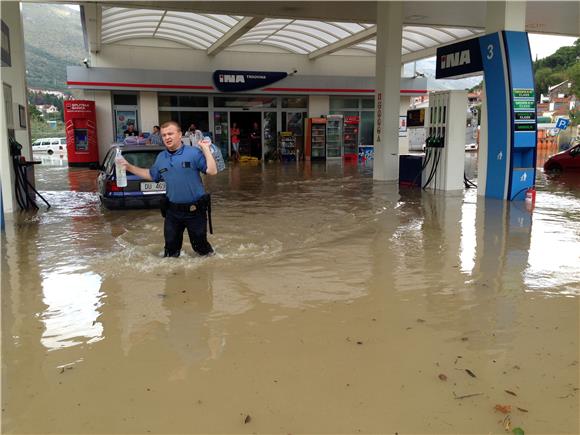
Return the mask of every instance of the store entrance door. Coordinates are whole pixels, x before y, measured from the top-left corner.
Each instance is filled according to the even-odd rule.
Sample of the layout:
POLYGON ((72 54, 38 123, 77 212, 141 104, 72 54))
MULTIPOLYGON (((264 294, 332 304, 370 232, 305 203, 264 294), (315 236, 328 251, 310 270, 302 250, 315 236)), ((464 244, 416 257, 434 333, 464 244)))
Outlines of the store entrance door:
POLYGON ((262 140, 261 129, 262 119, 261 112, 230 112, 230 130, 236 123, 236 127, 240 130, 240 137, 239 150, 240 156, 254 157, 258 159, 262 159, 262 140))

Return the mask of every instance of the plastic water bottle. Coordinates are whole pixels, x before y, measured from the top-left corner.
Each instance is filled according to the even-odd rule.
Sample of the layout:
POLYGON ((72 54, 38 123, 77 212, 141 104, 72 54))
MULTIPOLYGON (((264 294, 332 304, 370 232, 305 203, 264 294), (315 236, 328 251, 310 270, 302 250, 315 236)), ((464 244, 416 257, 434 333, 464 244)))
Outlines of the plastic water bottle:
POLYGON ((202 139, 205 141, 209 141, 210 143, 210 150, 214 159, 216 163, 217 171, 220 172, 224 170, 225 168, 225 162, 221 151, 219 147, 218 147, 212 142, 210 137, 207 136, 202 139))
POLYGON ((118 187, 126 187, 127 185, 126 168, 120 163, 123 159, 121 150, 118 146, 116 150, 115 161, 116 179, 116 183, 118 187))
POLYGON ((203 133, 199 130, 195 130, 195 132, 191 140, 193 146, 198 146, 198 143, 203 140, 204 140, 203 133))

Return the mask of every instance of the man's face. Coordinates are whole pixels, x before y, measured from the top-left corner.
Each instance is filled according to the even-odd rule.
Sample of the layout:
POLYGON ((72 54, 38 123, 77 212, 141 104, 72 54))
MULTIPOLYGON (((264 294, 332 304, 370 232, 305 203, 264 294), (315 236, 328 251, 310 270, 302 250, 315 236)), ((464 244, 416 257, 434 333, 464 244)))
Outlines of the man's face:
POLYGON ((128 130, 131 131, 135 130, 134 129, 134 125, 133 124, 129 124, 128 126, 128 130))
POLYGON ((180 148, 181 144, 181 136, 182 138, 181 130, 174 125, 170 125, 164 128, 161 128, 161 136, 165 146, 170 151, 175 151, 180 148))

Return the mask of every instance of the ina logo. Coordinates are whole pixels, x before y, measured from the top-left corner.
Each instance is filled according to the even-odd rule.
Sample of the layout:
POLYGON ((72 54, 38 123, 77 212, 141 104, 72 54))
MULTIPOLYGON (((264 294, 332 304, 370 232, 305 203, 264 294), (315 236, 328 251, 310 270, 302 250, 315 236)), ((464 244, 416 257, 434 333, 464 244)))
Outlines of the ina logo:
POLYGON ((245 80, 243 75, 222 74, 220 74, 219 77, 219 82, 222 83, 245 83, 245 80))
POLYGON ((470 63, 470 50, 462 50, 464 51, 449 54, 441 56, 441 66, 440 64, 441 69, 445 69, 450 67, 454 67, 464 65, 470 63))

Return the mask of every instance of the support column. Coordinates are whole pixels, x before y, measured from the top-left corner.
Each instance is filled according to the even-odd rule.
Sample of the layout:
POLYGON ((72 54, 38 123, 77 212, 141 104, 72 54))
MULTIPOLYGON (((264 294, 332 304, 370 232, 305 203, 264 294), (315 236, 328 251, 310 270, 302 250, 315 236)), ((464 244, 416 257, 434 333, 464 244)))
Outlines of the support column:
POLYGON ((140 116, 140 132, 153 132, 153 126, 159 124, 158 97, 157 92, 147 92, 141 91, 139 100, 140 116))
POLYGON ((391 181, 398 181, 399 169, 399 147, 398 143, 400 90, 402 36, 402 14, 403 8, 401 2, 377 2, 377 26, 376 77, 374 138, 375 156, 374 161, 373 176, 374 180, 391 181))
MULTIPOLYGON (((517 2, 509 1, 488 1, 486 5, 486 29, 485 33, 488 34, 504 30, 525 31, 526 13, 526 1, 517 2)), ((486 192, 486 183, 488 148, 488 128, 486 91, 484 86, 482 105, 481 110, 480 139, 478 155, 478 195, 485 196, 486 192)))

